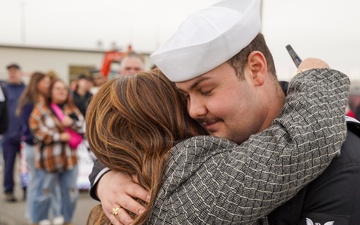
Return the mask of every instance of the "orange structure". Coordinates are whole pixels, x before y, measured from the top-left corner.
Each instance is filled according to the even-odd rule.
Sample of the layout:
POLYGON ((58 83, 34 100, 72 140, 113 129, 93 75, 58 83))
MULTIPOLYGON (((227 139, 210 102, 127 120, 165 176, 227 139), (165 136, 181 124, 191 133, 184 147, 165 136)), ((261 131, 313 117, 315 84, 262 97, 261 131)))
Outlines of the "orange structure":
POLYGON ((130 44, 126 52, 116 51, 118 50, 110 51, 106 52, 104 58, 102 66, 100 70, 100 74, 105 77, 107 77, 108 76, 110 71, 111 65, 114 62, 120 62, 122 58, 132 51, 132 47, 130 44))

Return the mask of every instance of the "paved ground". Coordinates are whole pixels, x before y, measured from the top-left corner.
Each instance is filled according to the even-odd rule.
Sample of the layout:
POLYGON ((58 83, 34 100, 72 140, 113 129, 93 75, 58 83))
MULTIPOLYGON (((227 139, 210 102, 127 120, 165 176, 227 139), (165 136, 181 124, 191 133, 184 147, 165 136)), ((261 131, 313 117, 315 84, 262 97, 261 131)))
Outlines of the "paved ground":
MULTIPOLYGON (((9 203, 4 201, 3 188, 2 189, 3 181, 3 163, 1 158, 0 160, 0 219, 0 225, 28 225, 29 223, 25 217, 25 202, 21 200, 14 203, 9 203)), ((80 192, 79 198, 77 204, 75 214, 72 222, 75 225, 85 225, 90 211, 98 202, 92 199, 89 195, 87 191, 82 191, 84 192, 80 192)), ((18 186, 19 182, 16 180, 16 185, 15 194, 18 199, 22 199, 22 189, 18 186)), ((15 177, 19 177, 17 174, 15 177)), ((2 159, 2 153, 1 156, 2 159)))
MULTIPOLYGON (((3 186, 3 160, 2 153, 0 150, 0 225, 28 225, 29 223, 25 217, 25 201, 18 201, 14 203, 9 203, 4 201, 3 186)), ((72 223, 75 225, 85 225, 90 211, 98 202, 94 200, 93 201, 86 190, 80 193, 76 209, 72 223)), ((79 176, 78 183, 79 187, 84 188, 89 188, 88 180, 87 177, 91 170, 92 166, 92 160, 89 155, 85 147, 78 149, 79 159, 79 176)), ((22 190, 19 186, 19 173, 18 175, 19 167, 19 158, 17 158, 15 173, 16 184, 15 189, 15 194, 18 199, 22 199, 22 190)))
MULTIPOLYGON (((25 225, 29 224, 24 215, 25 209, 25 201, 19 201, 15 203, 11 203, 5 202, 3 196, 1 196, 0 205, 0 225, 25 225)), ((85 225, 87 220, 88 215, 92 207, 98 203, 96 201, 92 200, 87 192, 81 192, 78 201, 75 213, 73 220, 74 225, 85 225)), ((20 197, 22 193, 18 190, 17 196, 20 197)))
MULTIPOLYGON (((25 201, 19 201, 15 203, 11 203, 5 202, 3 197, 1 197, 0 204, 0 225, 25 225, 29 224, 24 216, 25 208, 25 201)), ((74 225, 85 225, 89 213, 92 207, 99 203, 90 198, 88 192, 81 192, 78 200, 76 209, 73 221, 74 225)), ((18 191, 17 196, 21 196, 20 190, 18 191)))

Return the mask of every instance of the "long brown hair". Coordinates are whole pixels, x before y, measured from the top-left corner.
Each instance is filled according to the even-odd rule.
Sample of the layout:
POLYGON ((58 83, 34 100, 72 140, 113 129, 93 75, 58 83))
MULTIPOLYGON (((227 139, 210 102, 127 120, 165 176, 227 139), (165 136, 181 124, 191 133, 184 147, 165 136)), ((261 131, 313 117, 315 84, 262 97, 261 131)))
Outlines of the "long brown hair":
POLYGON ((30 104, 35 104, 38 100, 38 98, 40 94, 38 88, 38 83, 47 76, 46 74, 39 72, 34 72, 31 76, 29 83, 19 98, 18 103, 16 110, 16 114, 18 117, 21 113, 21 112, 25 105, 30 104))
MULTIPOLYGON (((149 216, 161 184, 162 177, 167 160, 167 154, 172 147, 180 141, 201 134, 206 134, 206 131, 190 118, 186 111, 186 102, 173 83, 168 80, 157 68, 149 72, 140 73, 136 75, 127 76, 106 82, 92 99, 88 107, 89 112, 86 116, 86 133, 90 147, 99 160, 106 166, 113 170, 137 176, 140 184, 151 193, 151 200, 146 206, 147 210, 142 214, 134 218, 135 224, 143 224, 149 216)), ((93 216, 100 209, 99 205, 89 216, 88 224, 111 224, 104 214, 93 216)))

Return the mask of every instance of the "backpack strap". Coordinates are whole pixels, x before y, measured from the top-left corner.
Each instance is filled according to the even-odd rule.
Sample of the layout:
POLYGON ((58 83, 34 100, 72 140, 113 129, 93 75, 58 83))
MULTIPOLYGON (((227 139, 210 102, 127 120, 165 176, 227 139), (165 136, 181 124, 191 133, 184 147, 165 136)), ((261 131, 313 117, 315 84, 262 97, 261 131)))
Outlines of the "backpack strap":
POLYGON ((64 116, 64 114, 60 107, 54 103, 51 103, 50 105, 52 109, 60 121, 61 122, 63 120, 64 116))

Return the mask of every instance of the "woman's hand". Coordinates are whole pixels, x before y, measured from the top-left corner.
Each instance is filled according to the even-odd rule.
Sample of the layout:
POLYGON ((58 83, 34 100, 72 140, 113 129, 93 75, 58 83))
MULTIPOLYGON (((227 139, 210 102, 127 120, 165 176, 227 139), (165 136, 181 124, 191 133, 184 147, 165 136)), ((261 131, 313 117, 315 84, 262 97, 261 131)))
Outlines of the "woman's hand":
POLYGON ((134 182, 130 175, 124 174, 119 172, 109 171, 101 177, 97 185, 97 195, 101 202, 104 212, 111 222, 114 225, 130 224, 133 220, 127 212, 127 210, 136 214, 139 215, 145 211, 145 207, 135 200, 134 198, 140 199, 146 202, 148 202, 150 199, 149 193, 138 184, 134 182), (113 213, 113 209, 117 209, 115 214, 113 213))
POLYGON ((68 128, 72 126, 74 122, 73 119, 66 115, 65 115, 62 121, 61 122, 64 127, 68 128))
POLYGON ((69 133, 68 132, 64 132, 60 134, 60 141, 64 142, 68 142, 70 139, 71 138, 69 133))

